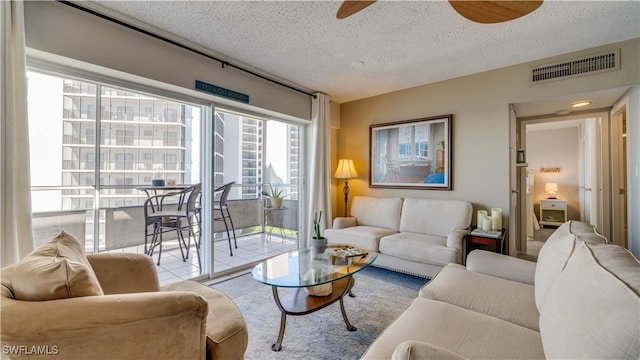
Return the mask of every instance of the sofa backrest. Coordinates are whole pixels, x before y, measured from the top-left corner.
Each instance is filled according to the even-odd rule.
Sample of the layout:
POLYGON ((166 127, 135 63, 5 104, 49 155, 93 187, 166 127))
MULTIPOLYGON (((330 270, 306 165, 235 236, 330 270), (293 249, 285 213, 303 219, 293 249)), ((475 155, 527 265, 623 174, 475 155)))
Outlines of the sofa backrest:
POLYGON ((472 206, 470 202, 459 200, 441 200, 410 198, 405 198, 403 205, 400 226, 400 232, 409 232, 447 237, 452 231, 464 229, 470 226, 472 217, 472 206))
POLYGON ((558 276, 550 290, 540 315, 540 333, 546 359, 640 359, 640 262, 627 250, 617 245, 593 244, 582 242, 577 245, 565 268, 558 276))
POLYGON ((355 196, 352 201, 351 210, 351 216, 356 218, 358 226, 373 226, 391 229, 397 231, 399 228, 403 199, 399 198, 386 198, 355 196))
POLYGON ((535 288, 535 298, 538 311, 541 312, 544 305, 545 299, 553 283, 560 273, 565 267, 577 244, 581 242, 596 243, 607 243, 607 239, 603 236, 597 233, 595 229, 592 225, 576 221, 570 220, 559 227, 549 238, 542 247, 538 256, 534 280, 535 288))

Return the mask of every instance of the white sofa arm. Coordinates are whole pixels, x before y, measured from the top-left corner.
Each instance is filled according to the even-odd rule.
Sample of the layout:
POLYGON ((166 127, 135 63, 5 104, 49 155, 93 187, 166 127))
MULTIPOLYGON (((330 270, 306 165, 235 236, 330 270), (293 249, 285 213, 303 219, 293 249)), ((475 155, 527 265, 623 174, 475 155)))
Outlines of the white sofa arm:
POLYGON ((356 218, 352 217, 339 217, 334 219, 332 228, 335 229, 340 229, 350 227, 357 226, 357 222, 356 218))
POLYGON ((453 232, 448 235, 446 243, 447 247, 459 249, 462 249, 462 243, 463 239, 467 233, 467 230, 458 230, 453 232))
POLYGON ((473 250, 468 255, 466 261, 466 266, 467 270, 519 282, 534 285, 536 262, 529 261, 514 257, 483 250, 473 250))
POLYGON ((391 358, 393 360, 422 360, 426 359, 441 360, 462 360, 464 358, 450 351, 425 342, 412 340, 408 341, 405 341, 396 346, 391 358))

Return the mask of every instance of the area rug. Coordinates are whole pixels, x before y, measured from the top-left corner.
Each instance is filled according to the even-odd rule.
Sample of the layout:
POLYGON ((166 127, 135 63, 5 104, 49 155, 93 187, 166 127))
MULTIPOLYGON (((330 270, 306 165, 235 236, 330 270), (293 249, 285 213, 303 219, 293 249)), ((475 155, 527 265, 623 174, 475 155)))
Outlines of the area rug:
MULTIPOLYGON (((286 328, 281 352, 273 352, 270 347, 277 339, 280 321, 280 312, 273 299, 271 287, 257 282, 248 274, 211 286, 225 293, 232 298, 242 312, 248 325, 249 343, 244 358, 249 360, 268 359, 359 359, 378 335, 405 310, 417 296, 420 288, 427 283, 427 279, 398 273, 375 267, 369 267, 354 275, 356 281, 353 291, 355 298, 346 296, 344 302, 349 321, 358 329, 352 332, 347 330, 341 314, 339 302, 311 314, 300 316, 287 316, 286 328)), ((281 296, 286 293, 287 289, 281 289, 281 296)))

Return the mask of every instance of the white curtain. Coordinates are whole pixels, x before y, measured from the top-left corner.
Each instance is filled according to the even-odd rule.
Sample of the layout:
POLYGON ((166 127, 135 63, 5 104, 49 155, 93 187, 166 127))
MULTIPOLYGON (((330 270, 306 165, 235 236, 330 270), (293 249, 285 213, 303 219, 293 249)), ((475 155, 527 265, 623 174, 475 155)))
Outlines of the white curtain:
POLYGON ((2 167, 2 174, 0 180, 0 240, 2 256, 1 267, 17 262, 34 248, 34 243, 31 216, 30 169, 27 112, 26 70, 25 49, 24 16, 23 1, 10 1, 0 1, 2 55, 0 81, 0 106, 1 112, 0 143, 0 159, 2 167))
POLYGON ((328 94, 316 93, 315 97, 312 101, 312 123, 309 128, 308 145, 308 150, 309 158, 307 162, 307 184, 308 204, 307 231, 306 236, 301 243, 308 246, 312 235, 314 213, 322 211, 322 215, 321 228, 323 233, 332 219, 331 208, 331 195, 330 191, 331 181, 330 156, 330 103, 328 94))

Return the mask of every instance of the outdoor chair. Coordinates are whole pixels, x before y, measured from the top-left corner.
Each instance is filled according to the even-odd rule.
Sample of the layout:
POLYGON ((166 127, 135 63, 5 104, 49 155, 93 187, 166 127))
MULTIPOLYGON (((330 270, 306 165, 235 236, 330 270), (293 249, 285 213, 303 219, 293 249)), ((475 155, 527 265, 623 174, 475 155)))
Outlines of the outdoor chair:
POLYGON ((234 244, 237 250, 237 242, 235 232, 235 230, 229 209, 228 204, 228 196, 230 191, 232 187, 235 182, 230 182, 219 187, 214 190, 214 195, 220 193, 219 200, 214 202, 214 214, 219 211, 219 217, 217 214, 214 218, 215 221, 223 221, 226 230, 229 246, 230 256, 233 256, 233 252, 231 242, 231 237, 229 229, 229 223, 231 226, 231 234, 233 234, 234 244))
POLYGON ((201 270, 200 248, 201 192, 201 184, 199 183, 188 187, 181 191, 155 195, 148 198, 144 204, 145 226, 145 253, 151 257, 158 247, 158 258, 157 265, 160 265, 162 250, 163 235, 175 231, 183 260, 188 259, 192 237, 194 241, 199 268, 201 270), (185 230, 188 234, 186 240, 184 234, 185 230))

